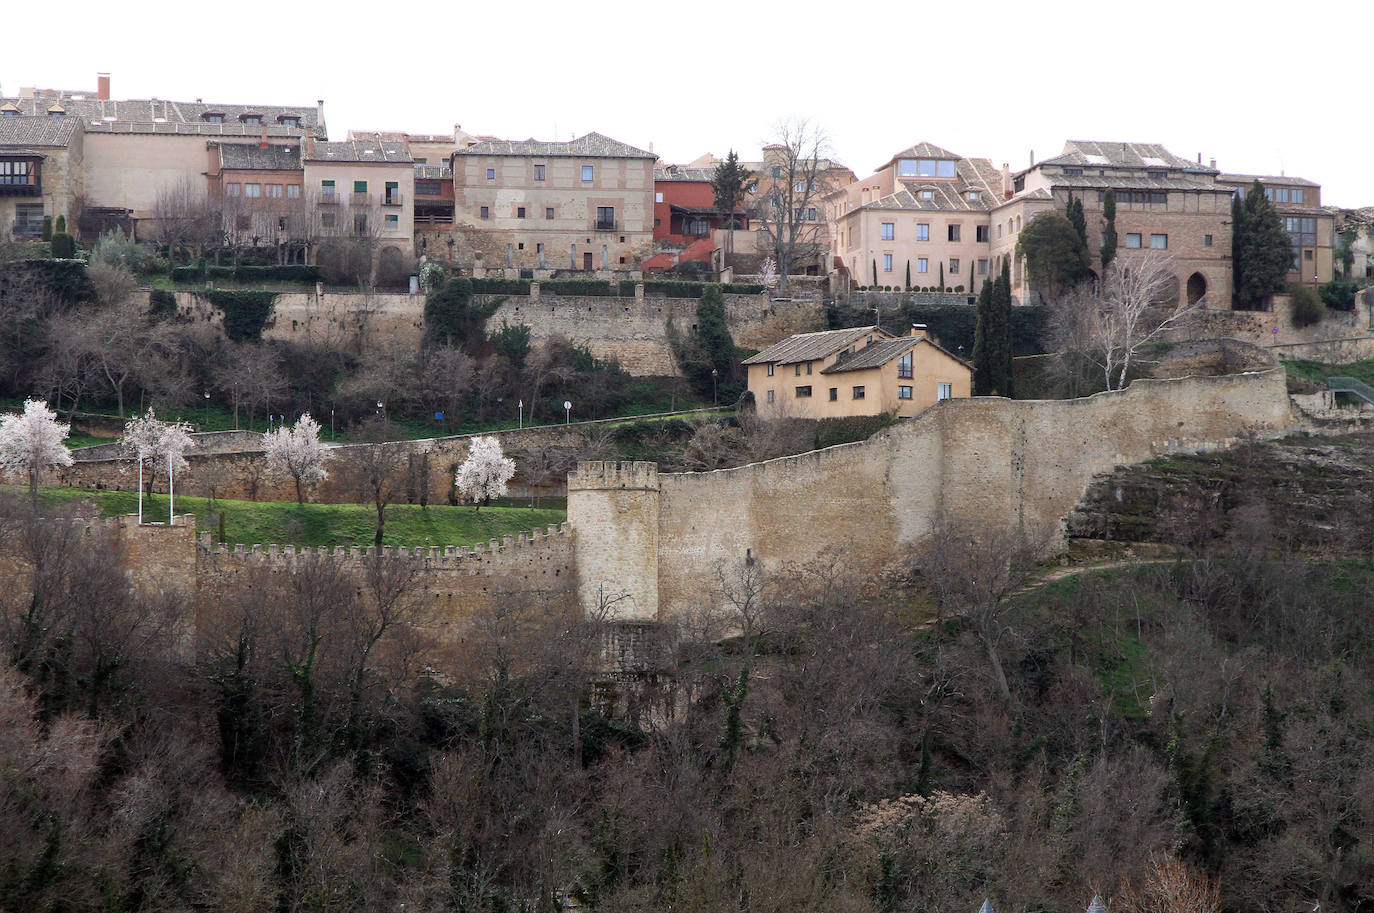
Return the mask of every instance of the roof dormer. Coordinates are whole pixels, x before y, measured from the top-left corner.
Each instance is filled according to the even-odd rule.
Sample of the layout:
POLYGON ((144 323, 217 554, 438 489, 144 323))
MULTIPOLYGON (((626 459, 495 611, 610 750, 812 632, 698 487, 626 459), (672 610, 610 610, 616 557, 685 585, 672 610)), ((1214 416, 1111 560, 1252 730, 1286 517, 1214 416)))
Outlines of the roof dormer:
POLYGON ((300 128, 300 117, 297 115, 279 115, 276 120, 281 126, 292 128, 300 128))
POLYGON ((206 111, 201 114, 201 121, 208 123, 215 123, 219 124, 224 122, 224 112, 206 111))
POLYGON ((245 125, 261 125, 262 121, 262 117, 261 114, 253 113, 244 113, 239 115, 240 122, 245 125))
POLYGON ((60 117, 66 115, 65 109, 59 103, 55 103, 47 108, 47 115, 50 116, 60 117))

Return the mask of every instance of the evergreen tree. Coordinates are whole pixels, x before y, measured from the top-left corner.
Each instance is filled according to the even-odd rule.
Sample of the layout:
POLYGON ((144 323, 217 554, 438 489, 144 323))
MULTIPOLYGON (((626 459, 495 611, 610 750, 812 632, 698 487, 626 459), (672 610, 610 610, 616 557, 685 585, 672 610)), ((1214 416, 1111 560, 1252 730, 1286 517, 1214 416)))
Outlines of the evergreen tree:
MULTIPOLYGON (((1264 193, 1263 187, 1257 180, 1247 193, 1243 206, 1243 214, 1238 222, 1233 221, 1233 254, 1234 292, 1237 303, 1242 307, 1252 309, 1261 306, 1267 297, 1285 289, 1290 269, 1294 261, 1293 242, 1284 227, 1282 218, 1264 193)), ((1233 201, 1233 214, 1237 207, 1233 201)))
POLYGON ((876 287, 878 284, 878 276, 876 263, 876 259, 871 260, 872 276, 872 286, 876 287))
POLYGON ((1066 210, 1066 215, 1077 234, 1083 250, 1087 251, 1088 247, 1085 215, 1081 198, 1075 197, 1070 191, 1068 204, 1066 210))
POLYGON ((1025 265, 1030 284, 1050 298, 1054 298, 1078 284, 1086 275, 1090 268, 1090 262, 1081 236, 1071 220, 1064 214, 1054 211, 1046 211, 1038 214, 1027 224, 1016 242, 1016 256, 1025 258, 1025 265))
POLYGON ((997 389, 1000 395, 1010 398, 1014 397, 1013 347, 1012 340, 1012 298, 1010 288, 1009 262, 1004 259, 1001 275, 997 281, 994 305, 998 335, 997 346, 993 356, 995 369, 999 372, 997 379, 997 389))
POLYGON ((942 261, 939 265, 939 282, 938 291, 940 295, 940 303, 943 304, 943 298, 945 290, 945 279, 943 263, 942 261))
POLYGON ((726 242, 726 256, 733 254, 733 239, 735 224, 734 214, 742 205, 746 192, 745 187, 752 175, 750 171, 740 166, 736 152, 731 148, 725 160, 717 164, 712 177, 715 207, 725 216, 729 230, 726 242))
POLYGON ((911 290, 911 266, 909 258, 906 262, 905 279, 905 290, 911 290))
POLYGON ((1105 275, 1107 268, 1114 258, 1116 254, 1118 240, 1115 221, 1116 217, 1116 204, 1114 190, 1109 189, 1104 193, 1103 210, 1103 216, 1105 224, 1103 241, 1100 253, 1100 257, 1103 275, 1105 275))
POLYGON ((669 341, 680 370, 698 395, 711 396, 715 384, 723 398, 736 394, 733 384, 736 373, 735 345, 727 324, 723 295, 719 284, 710 284, 705 287, 696 312, 696 331, 689 336, 678 332, 675 328, 668 329, 669 341))
POLYGON ((1233 193, 1231 201, 1231 224, 1232 228, 1231 249, 1231 258, 1233 273, 1233 297, 1235 306, 1243 308, 1244 304, 1240 296, 1240 290, 1244 282, 1244 265, 1241 259, 1242 244, 1245 234, 1245 217, 1246 213, 1243 199, 1239 193, 1233 193))
POLYGON ((976 317, 972 357, 975 370, 973 381, 973 394, 980 396, 990 395, 991 390, 992 373, 988 357, 988 334, 992 330, 991 297, 992 282, 985 281, 978 296, 976 307, 976 317))

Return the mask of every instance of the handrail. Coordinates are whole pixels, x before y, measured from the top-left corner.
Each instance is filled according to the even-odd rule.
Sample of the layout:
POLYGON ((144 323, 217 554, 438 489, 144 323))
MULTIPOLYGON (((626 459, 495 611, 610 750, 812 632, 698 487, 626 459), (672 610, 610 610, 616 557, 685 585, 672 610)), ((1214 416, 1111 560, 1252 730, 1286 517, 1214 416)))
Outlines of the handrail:
POLYGON ((1352 377, 1339 376, 1327 377, 1327 384, 1330 391, 1334 393, 1348 393, 1359 397, 1369 403, 1374 404, 1374 388, 1352 377))

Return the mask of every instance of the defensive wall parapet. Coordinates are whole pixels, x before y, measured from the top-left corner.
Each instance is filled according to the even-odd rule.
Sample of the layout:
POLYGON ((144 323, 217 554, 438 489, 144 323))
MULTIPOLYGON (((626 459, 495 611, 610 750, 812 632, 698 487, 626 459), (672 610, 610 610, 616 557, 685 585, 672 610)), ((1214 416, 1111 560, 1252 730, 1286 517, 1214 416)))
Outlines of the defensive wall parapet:
POLYGON ((580 463, 568 476, 568 521, 588 547, 575 550, 579 599, 584 611, 614 621, 650 621, 658 619, 660 534, 659 476, 656 463, 591 461, 580 463))

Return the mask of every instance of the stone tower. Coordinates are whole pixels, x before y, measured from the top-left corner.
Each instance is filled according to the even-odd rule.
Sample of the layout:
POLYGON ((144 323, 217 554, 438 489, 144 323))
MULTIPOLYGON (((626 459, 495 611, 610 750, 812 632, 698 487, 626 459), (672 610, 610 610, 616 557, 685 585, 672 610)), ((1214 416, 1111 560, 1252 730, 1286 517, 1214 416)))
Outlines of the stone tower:
POLYGON ((659 482, 656 462, 609 462, 582 462, 568 475, 568 521, 574 532, 579 601, 585 614, 604 610, 606 619, 621 622, 654 622, 658 620, 659 528, 659 482))

